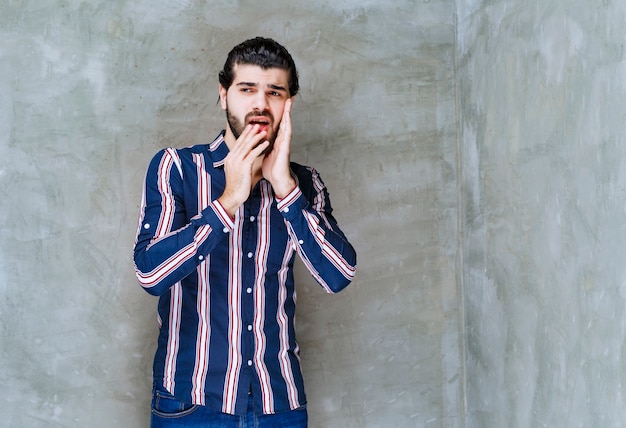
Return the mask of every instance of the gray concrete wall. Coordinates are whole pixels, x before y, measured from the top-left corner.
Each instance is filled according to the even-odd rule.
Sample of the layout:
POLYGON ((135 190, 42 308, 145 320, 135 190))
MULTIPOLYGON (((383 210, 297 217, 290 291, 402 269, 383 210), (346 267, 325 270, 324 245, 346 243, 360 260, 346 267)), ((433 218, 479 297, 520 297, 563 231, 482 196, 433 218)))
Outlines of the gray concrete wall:
POLYGON ((476 0, 457 1, 462 172, 463 278, 466 317, 468 428, 623 427, 626 419, 626 346, 626 266, 622 260, 626 238, 625 203, 626 59, 624 55, 626 3, 617 1, 476 0))
POLYGON ((150 369, 156 331, 155 301, 134 282, 131 257, 142 179, 148 160, 158 148, 208 142, 225 123, 217 103, 217 72, 229 48, 245 38, 259 34, 277 38, 291 50, 300 67, 303 88, 294 110, 294 159, 317 166, 330 189, 338 218, 359 252, 359 272, 355 284, 337 296, 326 296, 300 268, 298 325, 313 427, 621 427, 625 418, 625 267, 619 262, 625 235, 624 131, 626 126, 624 37, 626 7, 618 2, 488 0, 275 2, 261 7, 256 2, 150 1, 40 1, 0 2, 0 231, 0 382, 5 387, 0 403, 1 427, 147 427, 150 392, 150 369))
POLYGON ((457 280, 459 276, 458 179, 454 73, 455 39, 454 1, 280 1, 263 3, 247 1, 7 0, 0 3, 0 193, 2 197, 0 245, 0 427, 147 427, 150 393, 150 372, 156 332, 156 300, 143 292, 134 279, 131 256, 142 181, 147 162, 159 148, 208 142, 225 123, 217 102, 217 72, 229 49, 243 39, 260 34, 277 38, 291 50, 300 67, 303 90, 294 108, 294 159, 316 166, 330 189, 338 218, 359 252, 359 271, 355 284, 338 296, 328 296, 299 270, 299 336, 307 381, 311 427, 462 427, 463 384, 457 280))

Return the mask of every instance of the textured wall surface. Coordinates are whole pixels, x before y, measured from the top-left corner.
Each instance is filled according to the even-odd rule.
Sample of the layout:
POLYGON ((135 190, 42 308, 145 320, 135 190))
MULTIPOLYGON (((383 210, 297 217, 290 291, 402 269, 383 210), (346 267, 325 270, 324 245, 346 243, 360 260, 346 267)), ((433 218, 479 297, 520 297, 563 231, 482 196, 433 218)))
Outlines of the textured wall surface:
MULTIPOLYGON (((305 274, 299 271, 299 336, 305 368, 311 427, 462 427, 463 379, 457 285, 459 272, 458 171, 454 73, 455 41, 454 1, 282 1, 262 3, 249 1, 7 0, 0 2, 0 240, 0 380, 4 392, 0 400, 0 427, 144 427, 148 425, 151 363, 156 333, 156 300, 143 292, 134 279, 131 257, 142 181, 147 162, 159 148, 209 142, 226 121, 217 103, 217 72, 232 45, 258 34, 274 37, 291 49, 301 72, 302 91, 294 108, 294 160, 316 166, 328 186, 338 219, 359 252, 359 273, 354 284, 338 296, 328 296, 305 274)), ((617 159, 609 154, 617 142, 605 136, 601 142, 604 155, 586 171, 596 182, 588 189, 617 193, 617 159), (602 160, 613 162, 614 170, 599 170, 602 160)), ((589 311, 604 300, 620 302, 594 282, 600 273, 588 266, 585 284, 595 300, 584 302, 589 311)), ((612 227, 597 228, 610 206, 592 218, 581 219, 575 232, 590 240, 594 232, 611 234, 612 227)), ((599 80, 586 89, 589 105, 610 89, 599 80)), ((578 219, 583 215, 570 194, 566 212, 578 219)), ((549 154, 555 163, 568 154, 565 143, 549 154)), ((597 260, 592 253, 572 255, 568 263, 597 260)), ((588 375, 606 369, 607 363, 585 366, 588 375)), ((554 186, 567 184, 566 168, 554 186)), ((575 94, 550 92, 555 99, 575 94)), ((593 322, 606 323, 610 311, 593 322)), ((605 47, 616 55, 619 47, 605 47)), ((598 114, 598 128, 606 120, 598 114)))
POLYGON ((458 23, 463 202, 462 209, 467 366, 468 428, 623 427, 626 420, 626 304, 626 267, 622 259, 626 240, 625 201, 626 68, 625 47, 626 2, 608 1, 475 0, 457 1, 458 23))

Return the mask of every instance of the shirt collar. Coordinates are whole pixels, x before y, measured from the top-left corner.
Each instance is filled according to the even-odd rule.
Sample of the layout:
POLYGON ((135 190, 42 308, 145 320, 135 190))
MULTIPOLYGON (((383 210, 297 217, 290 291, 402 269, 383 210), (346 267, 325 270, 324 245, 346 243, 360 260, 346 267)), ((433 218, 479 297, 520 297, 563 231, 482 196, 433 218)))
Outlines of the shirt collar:
POLYGON ((222 130, 209 146, 209 150, 211 153, 213 161, 213 165, 215 168, 223 166, 224 160, 228 154, 229 150, 227 145, 224 139, 225 131, 226 130, 222 130))

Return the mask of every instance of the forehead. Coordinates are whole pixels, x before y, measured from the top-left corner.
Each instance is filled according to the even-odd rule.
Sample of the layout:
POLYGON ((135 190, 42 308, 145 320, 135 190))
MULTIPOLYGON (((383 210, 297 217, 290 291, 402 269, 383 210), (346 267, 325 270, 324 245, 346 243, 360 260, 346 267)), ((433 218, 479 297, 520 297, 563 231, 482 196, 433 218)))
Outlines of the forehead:
POLYGON ((282 86, 286 88, 288 87, 288 71, 280 68, 272 68, 264 69, 257 65, 243 64, 236 64, 233 69, 234 75, 233 84, 240 82, 254 83, 261 86, 270 85, 268 84, 282 86))

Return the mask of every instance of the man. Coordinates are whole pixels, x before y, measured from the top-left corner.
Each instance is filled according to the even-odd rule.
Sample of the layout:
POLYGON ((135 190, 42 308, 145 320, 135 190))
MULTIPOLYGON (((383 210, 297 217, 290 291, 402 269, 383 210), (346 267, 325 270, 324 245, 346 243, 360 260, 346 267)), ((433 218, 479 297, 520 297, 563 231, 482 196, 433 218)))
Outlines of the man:
POLYGON ((327 292, 337 293, 350 283, 355 273, 356 254, 334 219, 326 188, 315 169, 290 162, 291 128, 291 107, 299 86, 295 63, 285 48, 271 39, 257 38, 243 42, 231 51, 219 76, 219 99, 227 118, 227 126, 212 143, 180 149, 166 148, 152 159, 147 171, 134 254, 135 268, 140 284, 151 294, 158 295, 159 337, 153 368, 154 382, 151 427, 196 426, 307 427, 306 403, 294 322, 296 294, 294 287, 293 265, 296 252, 310 272, 327 292))

